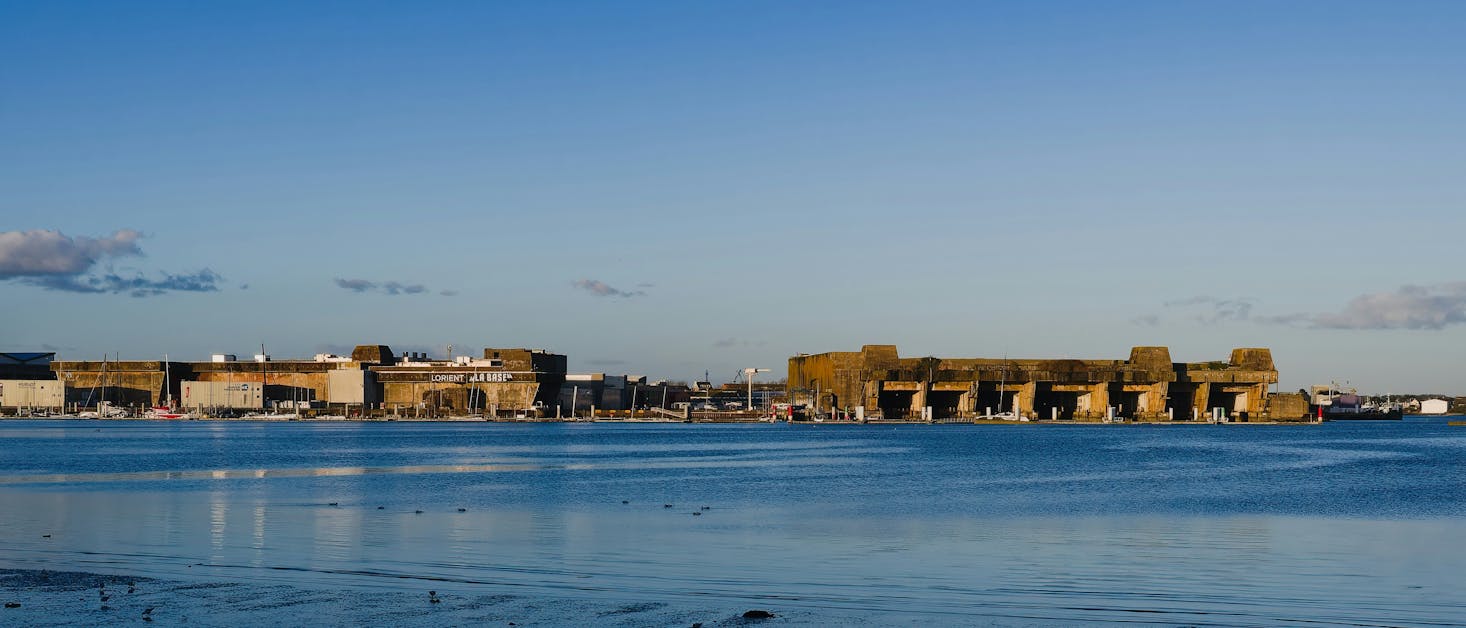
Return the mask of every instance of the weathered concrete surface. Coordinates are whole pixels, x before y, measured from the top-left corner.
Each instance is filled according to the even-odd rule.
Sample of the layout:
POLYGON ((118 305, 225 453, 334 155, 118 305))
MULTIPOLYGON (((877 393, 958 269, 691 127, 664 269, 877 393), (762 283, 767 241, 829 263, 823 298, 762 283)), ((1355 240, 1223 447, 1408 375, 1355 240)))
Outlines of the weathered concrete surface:
POLYGON ((467 365, 443 362, 408 362, 398 359, 387 345, 357 345, 349 361, 292 360, 211 362, 170 362, 166 365, 171 377, 171 391, 165 391, 165 364, 160 361, 64 361, 51 363, 51 369, 66 386, 68 404, 91 405, 104 398, 117 405, 137 408, 160 404, 170 393, 179 400, 183 381, 263 384, 266 403, 278 401, 324 402, 337 412, 342 404, 373 405, 368 411, 439 415, 493 411, 520 413, 539 407, 552 407, 566 372, 567 356, 534 349, 506 348, 485 348, 482 359, 467 365), (371 374, 340 400, 331 399, 331 374, 344 370, 365 371, 371 374))
POLYGON ((1299 419, 1306 420, 1310 419, 1309 412, 1309 400, 1307 396, 1299 393, 1282 393, 1271 395, 1268 399, 1269 403, 1268 414, 1273 420, 1290 420, 1299 419))
POLYGON ((194 378, 191 364, 183 362, 140 361, 56 361, 51 363, 51 369, 67 387, 66 398, 68 404, 93 404, 103 398, 116 405, 141 407, 160 404, 169 393, 163 389, 165 381, 171 375, 172 394, 177 398, 181 381, 194 378))
POLYGON ((382 387, 383 405, 386 411, 395 414, 417 414, 425 411, 433 415, 456 414, 531 414, 538 408, 552 408, 566 375, 567 356, 534 349, 512 348, 485 348, 482 358, 467 364, 424 364, 402 363, 369 367, 382 387))
MULTIPOLYGON (((893 345, 867 345, 860 351, 793 356, 789 361, 788 386, 792 401, 809 403, 823 412, 864 406, 868 416, 903 419, 919 418, 922 408, 932 406, 934 418, 973 417, 991 412, 1014 411, 1037 419, 1099 420, 1111 412, 1133 419, 1159 420, 1173 415, 1178 421, 1206 415, 1217 406, 1234 418, 1264 419, 1269 417, 1268 386, 1278 380, 1269 348, 1235 349, 1227 362, 1173 363, 1167 347, 1134 347, 1126 360, 947 358, 926 357, 900 358, 893 345)), ((1291 405, 1280 411, 1292 413, 1291 405)))

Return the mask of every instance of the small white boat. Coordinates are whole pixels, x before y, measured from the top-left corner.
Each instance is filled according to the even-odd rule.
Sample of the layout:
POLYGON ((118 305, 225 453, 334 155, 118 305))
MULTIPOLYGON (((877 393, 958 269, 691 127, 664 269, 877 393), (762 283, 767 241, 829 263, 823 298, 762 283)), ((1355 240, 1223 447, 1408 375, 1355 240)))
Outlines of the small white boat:
POLYGON ((190 412, 179 412, 168 406, 155 406, 145 413, 145 418, 156 419, 179 420, 186 420, 195 418, 190 412))
POLYGON ((244 414, 241 418, 248 420, 295 420, 299 419, 299 414, 295 413, 275 413, 277 412, 263 413, 252 412, 244 414))
POLYGON ((127 410, 115 406, 109 402, 101 401, 98 405, 98 409, 93 411, 85 411, 78 414, 78 418, 127 418, 127 410))
POLYGON ((1008 412, 1001 412, 994 414, 990 414, 982 415, 980 418, 987 420, 994 420, 1015 421, 1026 422, 1030 420, 1026 417, 1010 411, 1008 412))

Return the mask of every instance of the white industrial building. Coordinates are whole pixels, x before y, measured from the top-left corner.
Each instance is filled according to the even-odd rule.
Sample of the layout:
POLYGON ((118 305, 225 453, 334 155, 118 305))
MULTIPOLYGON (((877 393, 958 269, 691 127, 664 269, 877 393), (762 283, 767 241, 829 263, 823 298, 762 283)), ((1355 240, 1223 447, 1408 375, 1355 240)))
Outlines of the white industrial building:
POLYGON ((182 381, 180 387, 180 397, 179 402, 182 407, 192 410, 209 409, 233 409, 260 410, 264 408, 263 387, 261 383, 254 382, 182 381))
POLYGON ((38 410, 61 411, 65 403, 65 383, 57 380, 12 380, 0 380, 0 408, 12 413, 21 413, 38 410))
POLYGON ((1426 415, 1441 415, 1446 414, 1449 410, 1449 402, 1442 399, 1427 399, 1420 402, 1419 414, 1426 415))

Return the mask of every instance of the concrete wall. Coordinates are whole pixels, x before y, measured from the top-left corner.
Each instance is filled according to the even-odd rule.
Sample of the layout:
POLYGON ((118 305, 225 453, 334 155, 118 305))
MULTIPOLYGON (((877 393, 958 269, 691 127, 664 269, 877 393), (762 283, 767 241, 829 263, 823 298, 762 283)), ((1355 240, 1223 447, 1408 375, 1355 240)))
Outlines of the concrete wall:
POLYGON ((115 405, 127 407, 142 407, 161 404, 170 391, 163 391, 165 381, 171 373, 171 392, 176 399, 181 381, 194 378, 190 363, 153 361, 57 361, 50 364, 58 379, 66 383, 68 403, 93 405, 102 398, 115 405))
POLYGON ((566 378, 566 356, 533 349, 485 348, 481 361, 471 364, 438 362, 369 367, 382 385, 384 407, 390 412, 416 412, 424 410, 438 414, 458 414, 487 412, 512 413, 528 412, 538 407, 552 415, 566 378))
POLYGON ((508 412, 542 406, 551 407, 565 375, 566 356, 533 349, 484 349, 484 356, 498 365, 493 367, 482 364, 460 366, 444 363, 403 366, 387 345, 360 345, 352 353, 352 361, 332 362, 310 360, 167 363, 154 361, 100 362, 72 361, 51 363, 50 370, 67 386, 69 403, 93 405, 102 398, 121 406, 159 405, 170 391, 164 391, 165 365, 171 373, 172 397, 181 399, 181 383, 186 380, 205 386, 240 384, 262 385, 265 407, 276 401, 324 401, 335 404, 395 405, 414 408, 420 405, 457 411, 497 407, 508 412), (488 374, 514 372, 510 381, 432 382, 432 373, 488 374))
POLYGON ((1307 396, 1299 393, 1273 394, 1269 399, 1270 405, 1268 412, 1269 418, 1273 420, 1309 420, 1309 400, 1307 396))
POLYGON ((266 403, 277 401, 306 401, 327 399, 329 392, 329 373, 341 367, 341 363, 330 363, 300 360, 262 362, 205 362, 189 363, 194 375, 194 382, 251 383, 263 384, 266 403))
POLYGON ((470 384, 450 383, 384 381, 383 386, 383 404, 387 411, 410 415, 417 410, 452 414, 472 412, 516 412, 533 408, 541 390, 541 384, 532 381, 470 384))
POLYGON ((1119 416, 1144 419, 1162 418, 1170 409, 1178 420, 1190 420, 1193 406, 1202 414, 1213 405, 1224 404, 1228 412, 1246 412, 1261 419, 1267 412, 1268 385, 1278 380, 1269 349, 1235 349, 1228 361, 1196 364, 1172 363, 1168 347, 1133 347, 1127 360, 1058 360, 924 357, 900 359, 893 345, 867 345, 859 352, 835 352, 789 358, 788 389, 792 403, 806 403, 822 412, 864 406, 868 414, 900 419, 919 417, 923 407, 930 406, 937 418, 972 416, 990 411, 1014 411, 1037 418, 1100 419, 1112 411, 1119 416))

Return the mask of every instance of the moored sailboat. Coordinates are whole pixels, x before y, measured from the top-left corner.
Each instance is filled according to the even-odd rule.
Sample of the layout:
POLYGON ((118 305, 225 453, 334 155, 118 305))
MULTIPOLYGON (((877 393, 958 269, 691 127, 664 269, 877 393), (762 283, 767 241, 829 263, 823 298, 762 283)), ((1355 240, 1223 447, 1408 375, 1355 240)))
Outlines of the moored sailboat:
POLYGON ((165 354, 163 363, 165 374, 164 390, 165 400, 164 404, 152 406, 146 413, 144 417, 154 419, 179 420, 194 419, 193 415, 187 412, 180 412, 174 405, 174 401, 171 394, 171 373, 167 354, 165 354))

